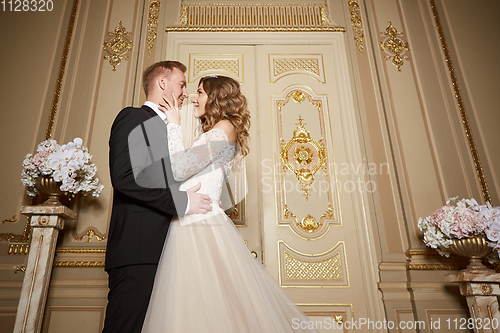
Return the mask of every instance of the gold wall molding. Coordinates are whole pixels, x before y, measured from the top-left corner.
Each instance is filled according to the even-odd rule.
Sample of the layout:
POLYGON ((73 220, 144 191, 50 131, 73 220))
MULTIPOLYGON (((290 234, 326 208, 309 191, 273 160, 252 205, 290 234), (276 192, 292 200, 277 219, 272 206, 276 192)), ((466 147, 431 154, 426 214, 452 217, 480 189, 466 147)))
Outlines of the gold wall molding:
POLYGON ((452 264, 407 264, 406 267, 407 270, 459 270, 463 269, 468 265, 452 264))
POLYGON ((439 14, 436 5, 435 0, 430 0, 430 4, 432 9, 441 44, 450 76, 461 117, 467 139, 468 139, 469 146, 474 163, 477 175, 485 202, 491 202, 491 198, 477 150, 470 126, 467 113, 465 107, 458 83, 453 64, 444 33, 439 14))
POLYGON ((161 3, 157 0, 151 0, 149 3, 149 9, 147 27, 146 45, 147 45, 148 51, 149 57, 154 46, 154 42, 157 38, 158 24, 158 15, 160 8, 161 3))
POLYGON ((8 252, 8 254, 21 254, 25 255, 29 253, 29 244, 27 243, 16 243, 14 244, 10 244, 8 252))
MULTIPOLYGON (((0 241, 8 241, 11 243, 29 243, 30 239, 31 231, 30 220, 31 222, 31 217, 28 217, 22 234, 6 233, 4 233, 0 234, 0 241)), ((33 199, 32 202, 34 201, 33 199)))
POLYGON ((409 250, 404 254, 408 257, 413 256, 439 256, 439 253, 435 250, 409 250))
POLYGON ((60 93, 62 86, 69 50, 73 33, 73 30, 76 17, 76 13, 78 8, 79 0, 74 0, 73 2, 70 19, 69 20, 67 32, 60 63, 54 94, 53 96, 49 118, 44 139, 47 140, 52 136, 53 127, 57 110, 60 97, 60 93))
POLYGON ((19 216, 15 215, 12 215, 14 216, 10 219, 6 219, 2 220, 2 223, 15 223, 19 220, 19 216))
POLYGON ((106 249, 83 248, 82 248, 65 248, 61 249, 56 249, 56 253, 69 253, 84 254, 88 254, 90 253, 95 254, 99 254, 106 253, 106 249))
POLYGON ((177 26, 167 27, 165 31, 327 31, 344 32, 346 28, 340 27, 335 27, 330 25, 331 21, 328 17, 326 4, 234 4, 200 3, 182 3, 181 14, 177 26))
POLYGON ((75 236, 74 239, 78 241, 82 241, 84 237, 87 237, 87 241, 85 241, 89 243, 92 242, 93 237, 95 237, 97 241, 102 241, 106 239, 106 237, 94 229, 88 229, 87 232, 80 236, 75 236))
POLYGON ((302 253, 292 248, 281 240, 278 245, 280 262, 280 284, 285 287, 289 287, 293 286, 298 287, 349 287, 349 281, 344 242, 339 242, 329 251, 319 254, 308 254, 302 253))
POLYGON ((88 261, 54 261, 53 266, 53 267, 72 268, 101 268, 105 267, 105 262, 103 261, 98 261, 94 262, 88 261))
POLYGON ((104 59, 109 60, 110 65, 113 67, 113 71, 116 71, 116 67, 121 63, 122 59, 128 60, 128 56, 126 54, 131 50, 133 46, 133 42, 128 39, 128 37, 132 36, 132 32, 127 32, 125 27, 123 27, 123 22, 119 20, 119 26, 115 27, 114 32, 108 32, 107 34, 110 38, 103 43, 103 50, 109 54, 104 55, 104 59))
POLYGON ((410 60, 409 56, 405 56, 404 53, 409 50, 409 44, 400 38, 400 37, 405 35, 397 30, 389 20, 388 24, 389 24, 385 31, 380 33, 381 37, 387 36, 383 41, 379 42, 380 48, 388 54, 384 58, 387 60, 392 60, 393 65, 397 67, 398 71, 401 72, 401 66, 403 66, 405 60, 410 60))
POLYGON ((360 5, 358 0, 350 0, 348 4, 351 20, 351 25, 353 30, 355 43, 361 55, 363 52, 364 44, 364 34, 362 21, 361 16, 360 5))
POLYGON ((322 83, 326 83, 324 70, 323 55, 321 54, 269 54, 269 63, 272 68, 269 72, 270 74, 270 82, 274 83, 286 76, 294 74, 304 74, 314 78, 322 83))

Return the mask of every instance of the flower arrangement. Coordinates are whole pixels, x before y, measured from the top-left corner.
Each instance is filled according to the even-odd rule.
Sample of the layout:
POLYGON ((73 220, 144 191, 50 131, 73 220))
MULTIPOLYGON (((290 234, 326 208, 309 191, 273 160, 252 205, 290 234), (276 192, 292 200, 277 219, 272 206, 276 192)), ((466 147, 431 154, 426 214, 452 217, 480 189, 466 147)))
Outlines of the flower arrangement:
POLYGON ((424 243, 428 246, 437 250, 442 255, 449 256, 450 252, 448 248, 453 244, 453 239, 460 239, 478 235, 486 236, 488 245, 494 249, 496 254, 496 259, 500 259, 500 207, 493 207, 489 202, 485 205, 479 205, 475 199, 464 199, 458 200, 458 196, 449 199, 444 206, 435 211, 432 215, 425 218, 420 218, 418 224, 419 229, 424 232, 424 243))
POLYGON ((82 138, 75 138, 73 141, 63 145, 59 145, 55 140, 46 140, 38 144, 36 155, 27 154, 23 162, 22 182, 26 187, 27 194, 31 196, 36 196, 38 192, 36 185, 37 178, 43 176, 50 176, 57 182, 61 182, 60 190, 68 193, 75 194, 80 192, 85 195, 89 194, 98 197, 104 187, 95 176, 97 171, 96 165, 90 161, 92 157, 88 152, 88 148, 82 146, 83 142, 82 138))

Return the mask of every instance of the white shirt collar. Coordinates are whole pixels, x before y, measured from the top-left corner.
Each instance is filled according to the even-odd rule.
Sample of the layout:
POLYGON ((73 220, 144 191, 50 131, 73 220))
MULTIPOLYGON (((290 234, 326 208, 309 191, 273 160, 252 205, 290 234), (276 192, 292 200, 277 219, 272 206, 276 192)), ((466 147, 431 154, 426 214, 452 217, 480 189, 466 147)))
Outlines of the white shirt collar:
POLYGON ((160 111, 158 105, 150 101, 145 101, 144 104, 145 105, 149 107, 154 110, 165 123, 169 123, 168 122, 167 118, 164 112, 160 111))

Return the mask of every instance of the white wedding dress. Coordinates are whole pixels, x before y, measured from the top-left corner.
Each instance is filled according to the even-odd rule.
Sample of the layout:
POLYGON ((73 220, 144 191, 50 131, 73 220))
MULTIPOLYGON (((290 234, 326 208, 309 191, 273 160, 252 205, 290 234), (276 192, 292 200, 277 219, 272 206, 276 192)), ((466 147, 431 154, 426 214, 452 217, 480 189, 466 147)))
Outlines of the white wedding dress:
POLYGON ((237 229, 218 204, 221 195, 225 172, 229 170, 230 164, 235 152, 235 146, 229 143, 226 135, 222 130, 214 129, 203 134, 188 151, 184 151, 181 128, 173 124, 167 124, 168 132, 169 150, 174 176, 177 180, 186 180, 180 188, 184 190, 201 182, 202 186, 198 193, 206 193, 211 197, 213 210, 206 214, 189 215, 172 221, 166 240, 156 275, 154 287, 142 331, 144 333, 258 333, 317 332, 310 329, 296 329, 297 323, 308 322, 307 318, 299 308, 295 306, 285 292, 257 259, 253 257, 237 229))

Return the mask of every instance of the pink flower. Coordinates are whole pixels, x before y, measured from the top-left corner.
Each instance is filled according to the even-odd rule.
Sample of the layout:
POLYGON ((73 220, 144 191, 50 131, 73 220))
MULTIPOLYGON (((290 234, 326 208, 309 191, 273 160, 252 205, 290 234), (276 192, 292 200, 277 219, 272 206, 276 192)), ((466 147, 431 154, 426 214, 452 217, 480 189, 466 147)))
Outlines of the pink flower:
POLYGON ((448 207, 444 206, 434 212, 431 219, 431 223, 432 225, 437 227, 441 225, 441 223, 446 217, 447 212, 447 208, 448 207))

